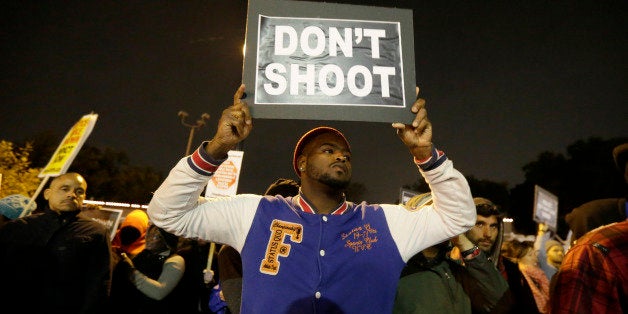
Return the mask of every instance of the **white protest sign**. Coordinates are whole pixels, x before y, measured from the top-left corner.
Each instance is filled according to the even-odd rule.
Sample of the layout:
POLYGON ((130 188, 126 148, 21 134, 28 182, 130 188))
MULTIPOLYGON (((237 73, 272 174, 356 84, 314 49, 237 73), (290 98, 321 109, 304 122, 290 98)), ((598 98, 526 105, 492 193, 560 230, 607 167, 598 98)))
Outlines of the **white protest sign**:
POLYGON ((205 196, 208 197, 225 196, 236 195, 243 156, 243 151, 238 151, 232 150, 228 152, 228 158, 218 168, 210 180, 206 188, 205 196))

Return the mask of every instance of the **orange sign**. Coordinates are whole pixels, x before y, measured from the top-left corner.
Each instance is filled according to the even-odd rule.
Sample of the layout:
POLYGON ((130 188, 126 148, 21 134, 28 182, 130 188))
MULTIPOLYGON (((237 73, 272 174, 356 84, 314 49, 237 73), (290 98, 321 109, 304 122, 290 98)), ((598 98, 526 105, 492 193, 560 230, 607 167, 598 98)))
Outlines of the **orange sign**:
POLYGON ((228 159, 220 165, 208 183, 206 189, 206 195, 207 197, 236 195, 243 156, 243 151, 238 151, 232 150, 228 152, 228 159))
POLYGON ((222 189, 228 189, 236 183, 238 172, 236 165, 230 160, 227 160, 220 166, 211 179, 217 188, 222 189))

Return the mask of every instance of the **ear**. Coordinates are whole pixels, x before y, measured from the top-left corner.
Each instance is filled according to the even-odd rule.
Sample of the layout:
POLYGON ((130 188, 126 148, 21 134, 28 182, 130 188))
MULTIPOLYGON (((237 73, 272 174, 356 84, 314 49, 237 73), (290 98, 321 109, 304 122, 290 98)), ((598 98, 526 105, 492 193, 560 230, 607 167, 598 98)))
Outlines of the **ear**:
POLYGON ((47 188, 49 189, 44 190, 44 199, 47 200, 49 199, 51 191, 51 189, 47 188))
POLYGON ((304 171, 306 166, 306 161, 307 159, 305 155, 300 155, 297 162, 299 170, 302 171, 304 171))

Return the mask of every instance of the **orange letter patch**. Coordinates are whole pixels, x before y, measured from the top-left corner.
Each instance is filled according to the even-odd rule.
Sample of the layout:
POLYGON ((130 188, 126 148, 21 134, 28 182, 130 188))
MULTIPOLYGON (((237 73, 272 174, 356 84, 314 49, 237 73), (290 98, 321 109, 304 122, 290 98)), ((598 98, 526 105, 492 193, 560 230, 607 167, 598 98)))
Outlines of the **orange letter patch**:
POLYGON ((271 275, 276 275, 279 270, 280 263, 278 259, 279 256, 285 257, 289 255, 289 253, 292 245, 284 243, 284 239, 288 234, 290 237, 292 242, 299 243, 302 241, 302 226, 303 225, 274 219, 270 227, 271 233, 266 252, 265 257, 261 262, 260 267, 260 272, 271 275))

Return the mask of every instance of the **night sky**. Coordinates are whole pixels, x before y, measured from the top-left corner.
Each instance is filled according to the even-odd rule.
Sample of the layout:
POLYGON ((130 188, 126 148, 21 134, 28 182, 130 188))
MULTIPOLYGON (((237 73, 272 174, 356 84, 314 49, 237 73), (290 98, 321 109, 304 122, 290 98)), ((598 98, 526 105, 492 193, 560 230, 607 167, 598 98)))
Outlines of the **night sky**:
MULTIPOLYGON (((0 139, 17 142, 41 132, 54 131, 61 138, 85 113, 96 112, 100 117, 86 144, 126 151, 134 165, 148 165, 165 174, 184 154, 190 130, 182 125, 177 114, 181 109, 189 113, 190 124, 206 112, 212 116, 207 125, 197 132, 192 146, 212 137, 220 112, 229 104, 242 76, 242 48, 245 34, 246 0, 218 1, 4 1, 0 6, 2 25, 0 112, 0 139)), ((509 188, 524 181, 522 167, 544 151, 565 153, 565 148, 577 140, 598 137, 606 139, 628 135, 627 57, 628 53, 628 2, 624 1, 529 1, 352 1, 356 3, 414 9, 414 37, 417 83, 428 106, 428 115, 433 124, 435 145, 446 152, 459 170, 476 178, 508 183, 509 188)), ((268 184, 279 177, 296 178, 291 167, 291 152, 300 134, 322 123, 342 129, 352 144, 354 181, 366 184, 368 202, 396 202, 402 185, 413 183, 419 176, 408 152, 388 123, 255 119, 252 135, 243 143, 244 157, 239 192, 262 193, 268 184)))

